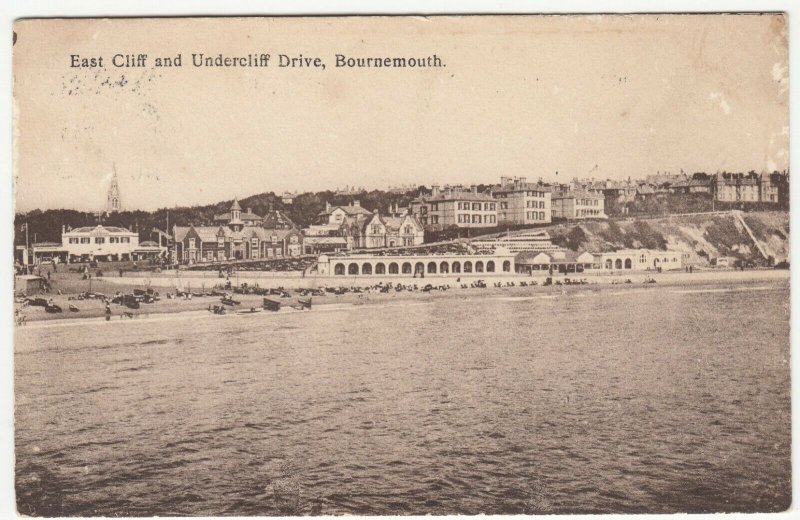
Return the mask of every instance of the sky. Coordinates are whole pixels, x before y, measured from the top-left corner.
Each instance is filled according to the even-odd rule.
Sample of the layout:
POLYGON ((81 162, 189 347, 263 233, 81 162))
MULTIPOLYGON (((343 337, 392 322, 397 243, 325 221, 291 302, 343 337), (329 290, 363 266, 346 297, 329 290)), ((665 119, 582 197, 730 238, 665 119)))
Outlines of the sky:
POLYGON ((529 180, 566 181, 574 177, 622 179, 660 172, 779 170, 788 168, 788 54, 786 21, 781 15, 694 15, 588 16, 219 19, 46 20, 17 22, 14 55, 15 129, 14 164, 16 209, 103 209, 112 172, 117 171, 124 209, 144 209, 203 204, 270 191, 318 191, 351 185, 378 188, 404 184, 493 183, 503 176, 526 176, 529 180), (335 68, 335 54, 351 57, 424 57, 437 54, 444 68, 335 68), (191 53, 232 56, 270 53, 269 68, 199 68, 191 66, 191 53), (321 58, 327 68, 277 68, 279 54, 321 58), (109 63, 115 54, 148 54, 147 67, 117 68, 109 63), (71 68, 71 56, 104 57, 104 67, 71 68), (153 58, 180 54, 183 67, 154 68, 153 58))

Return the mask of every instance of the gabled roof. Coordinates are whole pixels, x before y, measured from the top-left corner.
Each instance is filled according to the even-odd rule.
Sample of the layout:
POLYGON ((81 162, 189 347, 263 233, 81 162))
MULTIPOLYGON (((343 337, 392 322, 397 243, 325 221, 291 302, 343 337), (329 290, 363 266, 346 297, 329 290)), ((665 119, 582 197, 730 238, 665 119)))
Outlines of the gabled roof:
POLYGON ((360 215, 369 216, 373 213, 362 206, 350 205, 345 206, 331 206, 329 209, 321 211, 317 216, 324 216, 329 215, 338 209, 341 209, 346 215, 351 216, 358 216, 360 215))
POLYGON ((67 232, 67 234, 72 233, 89 233, 93 235, 101 235, 113 233, 132 233, 131 231, 125 228, 113 226, 108 226, 98 225, 93 227, 91 226, 86 226, 73 229, 67 232))
POLYGON ((292 228, 296 228, 295 223, 290 219, 286 213, 281 210, 270 210, 263 218, 262 224, 264 228, 271 229, 280 229, 285 227, 292 228))

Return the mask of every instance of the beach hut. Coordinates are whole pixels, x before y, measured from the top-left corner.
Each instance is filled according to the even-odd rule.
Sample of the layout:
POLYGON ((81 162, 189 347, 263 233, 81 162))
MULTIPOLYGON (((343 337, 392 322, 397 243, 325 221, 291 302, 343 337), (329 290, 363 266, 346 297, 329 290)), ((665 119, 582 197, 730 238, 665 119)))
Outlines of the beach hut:
POLYGON ((22 293, 26 295, 38 294, 44 287, 45 281, 43 277, 32 275, 20 275, 15 277, 15 292, 22 293))

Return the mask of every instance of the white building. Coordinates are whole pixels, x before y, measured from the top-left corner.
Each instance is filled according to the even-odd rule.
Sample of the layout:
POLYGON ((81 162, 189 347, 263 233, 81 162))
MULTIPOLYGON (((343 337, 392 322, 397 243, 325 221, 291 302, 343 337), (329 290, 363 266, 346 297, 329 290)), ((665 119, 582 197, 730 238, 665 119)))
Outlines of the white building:
POLYGON ((598 269, 608 271, 615 271, 636 270, 640 271, 651 270, 682 270, 687 257, 684 253, 672 251, 660 251, 645 249, 627 249, 611 252, 594 254, 595 264, 598 269))
POLYGON ((385 254, 321 255, 318 260, 317 271, 320 276, 348 277, 359 276, 380 277, 378 276, 417 277, 460 275, 507 275, 515 272, 515 255, 499 247, 493 254, 460 254, 456 253, 438 254, 403 254, 399 255, 385 254))
POLYGON ((138 233, 119 227, 97 225, 93 227, 80 227, 67 231, 62 228, 62 240, 61 249, 66 251, 68 261, 90 260, 130 260, 135 259, 140 248, 138 233))

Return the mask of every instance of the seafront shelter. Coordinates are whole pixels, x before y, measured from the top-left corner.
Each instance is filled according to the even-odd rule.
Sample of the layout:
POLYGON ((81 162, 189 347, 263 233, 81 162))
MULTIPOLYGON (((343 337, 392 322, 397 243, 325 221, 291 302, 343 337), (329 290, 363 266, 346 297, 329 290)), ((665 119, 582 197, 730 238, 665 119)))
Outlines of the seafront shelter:
POLYGON ((595 262, 599 269, 607 271, 632 270, 644 271, 649 270, 678 270, 683 268, 685 257, 684 253, 672 251, 661 251, 645 249, 626 249, 613 252, 599 253, 594 254, 595 262))
POLYGON ((481 274, 488 276, 513 274, 515 270, 515 256, 504 248, 498 248, 493 254, 462 254, 456 253, 434 254, 359 254, 321 255, 318 260, 317 271, 320 276, 363 276, 367 277, 386 276, 440 276, 481 274))
POLYGON ((557 273, 580 273, 588 270, 592 270, 595 266, 595 259, 594 255, 588 252, 577 253, 570 251, 551 251, 547 252, 534 252, 520 253, 517 257, 517 270, 520 273, 531 274, 538 272, 557 273))

